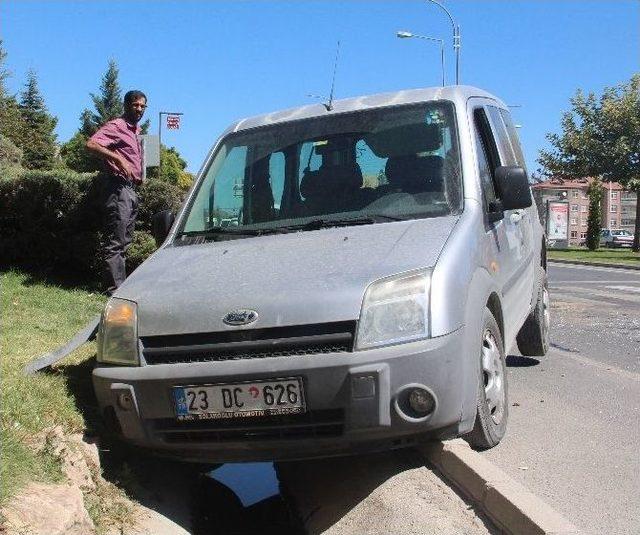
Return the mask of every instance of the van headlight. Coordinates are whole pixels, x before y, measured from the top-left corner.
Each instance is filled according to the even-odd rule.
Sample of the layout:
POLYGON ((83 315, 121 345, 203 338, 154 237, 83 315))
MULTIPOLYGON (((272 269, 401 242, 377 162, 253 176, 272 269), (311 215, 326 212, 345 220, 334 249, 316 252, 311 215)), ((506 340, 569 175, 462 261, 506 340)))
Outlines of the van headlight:
POLYGON ((127 365, 139 365, 137 337, 137 306, 135 302, 117 298, 110 298, 104 310, 98 334, 97 347, 97 362, 127 365))
POLYGON ((361 311, 356 343, 356 349, 366 349, 379 346, 406 342, 429 337, 429 298, 431 275, 430 269, 421 271, 383 279, 372 283, 366 290, 361 311))

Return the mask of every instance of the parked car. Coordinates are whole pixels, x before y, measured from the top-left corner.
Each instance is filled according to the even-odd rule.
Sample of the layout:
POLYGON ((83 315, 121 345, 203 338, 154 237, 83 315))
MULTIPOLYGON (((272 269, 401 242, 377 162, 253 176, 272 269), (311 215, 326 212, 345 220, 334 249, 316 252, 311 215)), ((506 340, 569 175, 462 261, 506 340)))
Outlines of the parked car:
POLYGON ((634 235, 623 229, 602 229, 600 237, 600 245, 608 247, 627 247, 631 248, 633 245, 634 235))
POLYGON ((340 100, 330 106, 313 105, 242 120, 231 126, 213 146, 180 214, 157 213, 153 230, 162 246, 126 280, 106 305, 99 330, 97 363, 92 378, 100 408, 109 427, 125 441, 185 460, 220 462, 304 458, 404 447, 435 438, 466 437, 477 449, 495 446, 505 435, 509 409, 505 356, 516 341, 523 355, 545 355, 548 346, 549 314, 544 235, 532 198, 519 141, 506 104, 490 94, 469 86, 412 90, 340 100), (237 225, 225 225, 208 214, 241 213, 237 225))

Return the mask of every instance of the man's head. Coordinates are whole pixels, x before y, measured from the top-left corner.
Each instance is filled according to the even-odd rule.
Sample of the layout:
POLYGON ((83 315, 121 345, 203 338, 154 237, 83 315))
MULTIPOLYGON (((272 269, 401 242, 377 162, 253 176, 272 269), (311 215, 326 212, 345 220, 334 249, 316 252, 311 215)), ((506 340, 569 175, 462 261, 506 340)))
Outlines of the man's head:
POLYGON ((133 124, 137 124, 141 119, 146 108, 147 100, 146 95, 142 92, 138 90, 131 90, 126 93, 124 97, 124 116, 127 121, 133 124))

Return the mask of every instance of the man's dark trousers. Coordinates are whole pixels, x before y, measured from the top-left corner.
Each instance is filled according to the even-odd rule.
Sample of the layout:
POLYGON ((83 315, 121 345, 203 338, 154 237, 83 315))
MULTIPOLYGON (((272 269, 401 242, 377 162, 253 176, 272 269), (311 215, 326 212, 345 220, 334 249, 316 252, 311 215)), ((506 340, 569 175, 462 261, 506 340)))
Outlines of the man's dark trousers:
POLYGON ((106 244, 104 249, 105 263, 105 279, 108 294, 113 293, 124 281, 126 277, 125 258, 125 253, 133 238, 133 233, 138 210, 138 196, 131 183, 121 178, 109 175, 104 178, 105 196, 106 244))

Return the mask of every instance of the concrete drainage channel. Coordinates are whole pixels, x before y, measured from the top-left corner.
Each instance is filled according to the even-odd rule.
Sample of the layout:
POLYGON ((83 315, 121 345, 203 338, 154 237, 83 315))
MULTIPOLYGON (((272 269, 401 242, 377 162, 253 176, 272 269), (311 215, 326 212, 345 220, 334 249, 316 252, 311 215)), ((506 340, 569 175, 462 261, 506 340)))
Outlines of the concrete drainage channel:
POLYGON ((147 502, 156 512, 155 520, 134 533, 141 535, 188 534, 196 535, 213 534, 277 533, 319 535, 354 535, 395 533, 428 535, 518 534, 578 535, 580 531, 546 504, 470 448, 462 439, 431 444, 418 449, 364 455, 282 463, 257 463, 224 465, 195 479, 187 477, 188 484, 180 491, 176 478, 154 471, 159 480, 140 482, 157 492, 169 479, 176 496, 165 496, 162 501, 177 506, 182 496, 185 514, 163 510, 147 502))

